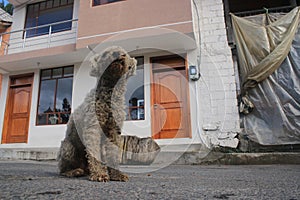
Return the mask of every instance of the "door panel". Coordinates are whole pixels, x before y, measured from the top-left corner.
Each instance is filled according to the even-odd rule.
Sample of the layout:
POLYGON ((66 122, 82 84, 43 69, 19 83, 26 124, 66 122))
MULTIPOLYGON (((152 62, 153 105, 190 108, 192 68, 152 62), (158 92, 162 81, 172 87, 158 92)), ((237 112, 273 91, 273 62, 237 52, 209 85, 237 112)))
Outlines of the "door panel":
POLYGON ((2 143, 27 143, 30 112, 32 87, 33 75, 31 74, 26 76, 10 77, 10 85, 8 94, 5 114, 5 118, 3 132, 2 143))
POLYGON ((152 135, 155 139, 178 138, 190 137, 190 130, 188 99, 188 86, 186 78, 185 64, 184 59, 178 57, 169 58, 160 60, 155 58, 154 61, 152 71, 153 82, 152 87, 152 135))
POLYGON ((13 113, 11 114, 16 114, 27 113, 28 111, 28 103, 31 91, 30 92, 30 87, 22 87, 20 88, 13 88, 14 98, 13 96, 14 101, 13 106, 13 113))

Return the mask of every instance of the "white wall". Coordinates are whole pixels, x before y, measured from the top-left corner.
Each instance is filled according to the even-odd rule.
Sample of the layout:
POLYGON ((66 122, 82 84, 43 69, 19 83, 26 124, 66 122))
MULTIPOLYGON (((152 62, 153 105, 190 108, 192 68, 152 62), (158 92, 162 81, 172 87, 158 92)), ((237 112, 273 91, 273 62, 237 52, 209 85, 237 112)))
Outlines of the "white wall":
POLYGON ((200 68, 202 76, 198 83, 199 97, 199 110, 200 116, 199 121, 202 131, 200 134, 203 142, 210 146, 218 145, 236 147, 238 143, 238 139, 233 139, 240 130, 239 123, 239 117, 237 105, 236 90, 235 75, 231 51, 227 41, 223 5, 222 0, 192 0, 193 10, 194 32, 199 45, 197 55, 200 55, 200 68), (211 131, 206 131, 203 129, 208 129, 211 131), (196 3, 196 7, 194 5, 194 1, 196 3), (199 16, 197 14, 197 7, 199 16), (200 32, 200 39, 199 36, 199 30, 200 32))
POLYGON ((9 79, 8 75, 4 74, 2 74, 2 88, 0 96, 0 138, 2 141, 2 134, 3 126, 5 111, 7 97, 8 87, 9 79))

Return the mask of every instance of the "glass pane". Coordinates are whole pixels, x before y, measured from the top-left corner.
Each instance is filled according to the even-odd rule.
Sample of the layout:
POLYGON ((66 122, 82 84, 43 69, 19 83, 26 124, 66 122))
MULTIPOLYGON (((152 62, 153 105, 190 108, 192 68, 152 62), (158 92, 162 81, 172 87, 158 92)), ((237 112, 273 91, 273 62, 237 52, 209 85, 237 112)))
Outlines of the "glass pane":
POLYGON ((134 58, 137 60, 137 68, 143 68, 144 66, 144 57, 138 57, 134 58))
POLYGON ((48 117, 48 123, 46 124, 51 125, 59 124, 59 114, 49 114, 48 117))
POLYGON ((73 79, 71 76, 70 78, 66 78, 60 79, 58 81, 57 91, 56 100, 56 112, 69 112, 71 111, 72 97, 72 93, 73 79))
POLYGON ((39 10, 39 4, 35 4, 34 7, 34 12, 38 12, 39 10))
POLYGON ((127 120, 144 120, 144 70, 143 65, 140 65, 135 76, 130 77, 128 81, 127 90, 125 97, 126 101, 126 107, 128 108, 126 111, 127 116, 127 120))
POLYGON ((38 114, 37 119, 37 125, 46 125, 47 123, 47 115, 45 114, 38 114))
MULTIPOLYGON (((68 7, 58 8, 57 9, 55 13, 55 16, 53 16, 52 20, 55 20, 55 22, 62 21, 72 20, 73 16, 73 6, 66 6, 68 7)), ((65 22, 60 24, 52 26, 52 31, 53 33, 62 31, 71 30, 72 26, 72 22, 65 22)))
POLYGON ((73 69, 75 68, 71 67, 65 67, 64 70, 64 77, 69 76, 73 76, 73 69))
POLYGON ((46 7, 46 2, 41 2, 40 5, 40 10, 44 10, 46 7))
POLYGON ((93 0, 93 4, 94 6, 99 5, 101 4, 101 0, 93 0))
POLYGON ((39 100, 38 113, 52 113, 54 110, 54 102, 55 94, 56 80, 45 80, 41 82, 40 89, 40 96, 39 100))
POLYGON ((49 79, 51 78, 51 69, 47 70, 42 70, 41 77, 42 80, 49 79))
POLYGON ((54 0, 53 8, 54 7, 59 7, 60 0, 54 0))
POLYGON ((32 15, 33 13, 33 11, 34 5, 28 5, 27 11, 27 15, 32 15))
POLYGON ((46 8, 47 6, 47 10, 48 9, 52 8, 53 4, 53 0, 48 0, 47 3, 46 8))
POLYGON ((67 4, 67 0, 61 0, 61 5, 66 5, 67 4))
POLYGON ((68 0, 68 4, 73 4, 74 0, 68 0))
MULTIPOLYGON (((27 10, 27 14, 25 26, 26 29, 29 28, 38 26, 37 25, 36 19, 37 17, 37 13, 39 12, 34 12, 34 9, 35 5, 29 5, 27 10)), ((25 38, 25 34, 26 32, 26 38, 34 36, 36 32, 36 29, 29 29, 31 30, 25 30, 27 31, 23 33, 25 38)))
POLYGON ((58 69, 53 69, 52 79, 53 78, 58 78, 62 77, 62 72, 63 68, 56 68, 58 69))
POLYGON ((70 115, 70 113, 63 113, 59 114, 61 115, 61 122, 62 124, 66 124, 68 122, 70 115))

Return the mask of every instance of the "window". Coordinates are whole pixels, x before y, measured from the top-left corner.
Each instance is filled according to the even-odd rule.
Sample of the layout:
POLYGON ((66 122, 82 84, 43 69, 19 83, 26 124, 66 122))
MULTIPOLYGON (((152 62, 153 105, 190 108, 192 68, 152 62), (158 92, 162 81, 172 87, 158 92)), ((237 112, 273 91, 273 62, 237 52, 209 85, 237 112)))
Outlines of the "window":
POLYGON ((144 58, 142 57, 137 57, 136 60, 138 61, 137 64, 137 70, 136 75, 129 78, 127 86, 127 91, 125 96, 126 102, 126 120, 143 120, 145 119, 144 106, 144 58))
POLYGON ((93 0, 93 6, 95 6, 105 4, 117 2, 120 1, 124 1, 122 0, 93 0))
POLYGON ((65 22, 63 21, 72 20, 73 16, 73 4, 74 0, 49 0, 43 1, 38 3, 27 5, 27 13, 25 25, 26 33, 26 38, 31 37, 43 35, 49 33, 50 26, 42 26, 58 22, 64 22, 51 26, 51 33, 61 32, 62 31, 71 30, 72 26, 72 21, 65 22), (41 25, 42 27, 37 28, 41 25))
POLYGON ((41 125, 66 124, 68 122, 71 111, 72 97, 73 75, 73 66, 68 66, 66 67, 62 67, 58 68, 41 70, 41 77, 39 93, 39 100, 38 107, 37 120, 36 125, 41 125))

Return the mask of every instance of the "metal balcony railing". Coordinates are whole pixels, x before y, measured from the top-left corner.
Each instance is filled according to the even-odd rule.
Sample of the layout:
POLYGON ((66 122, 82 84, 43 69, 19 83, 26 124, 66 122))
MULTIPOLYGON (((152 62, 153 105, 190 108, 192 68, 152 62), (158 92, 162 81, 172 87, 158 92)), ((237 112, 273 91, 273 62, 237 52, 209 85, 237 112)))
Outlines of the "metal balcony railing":
POLYGON ((237 16, 242 17, 257 15, 260 14, 263 14, 267 12, 272 13, 286 13, 290 11, 295 7, 293 6, 285 6, 283 7, 267 8, 260 9, 258 10, 254 10, 241 12, 237 12, 233 13, 237 16))
POLYGON ((40 49, 63 45, 76 43, 77 35, 78 23, 78 19, 72 19, 74 20, 69 20, 38 26, 15 31, 7 32, 0 34, 0 49, 4 55, 27 51, 40 49), (4 38, 10 38, 6 40, 4 38))

